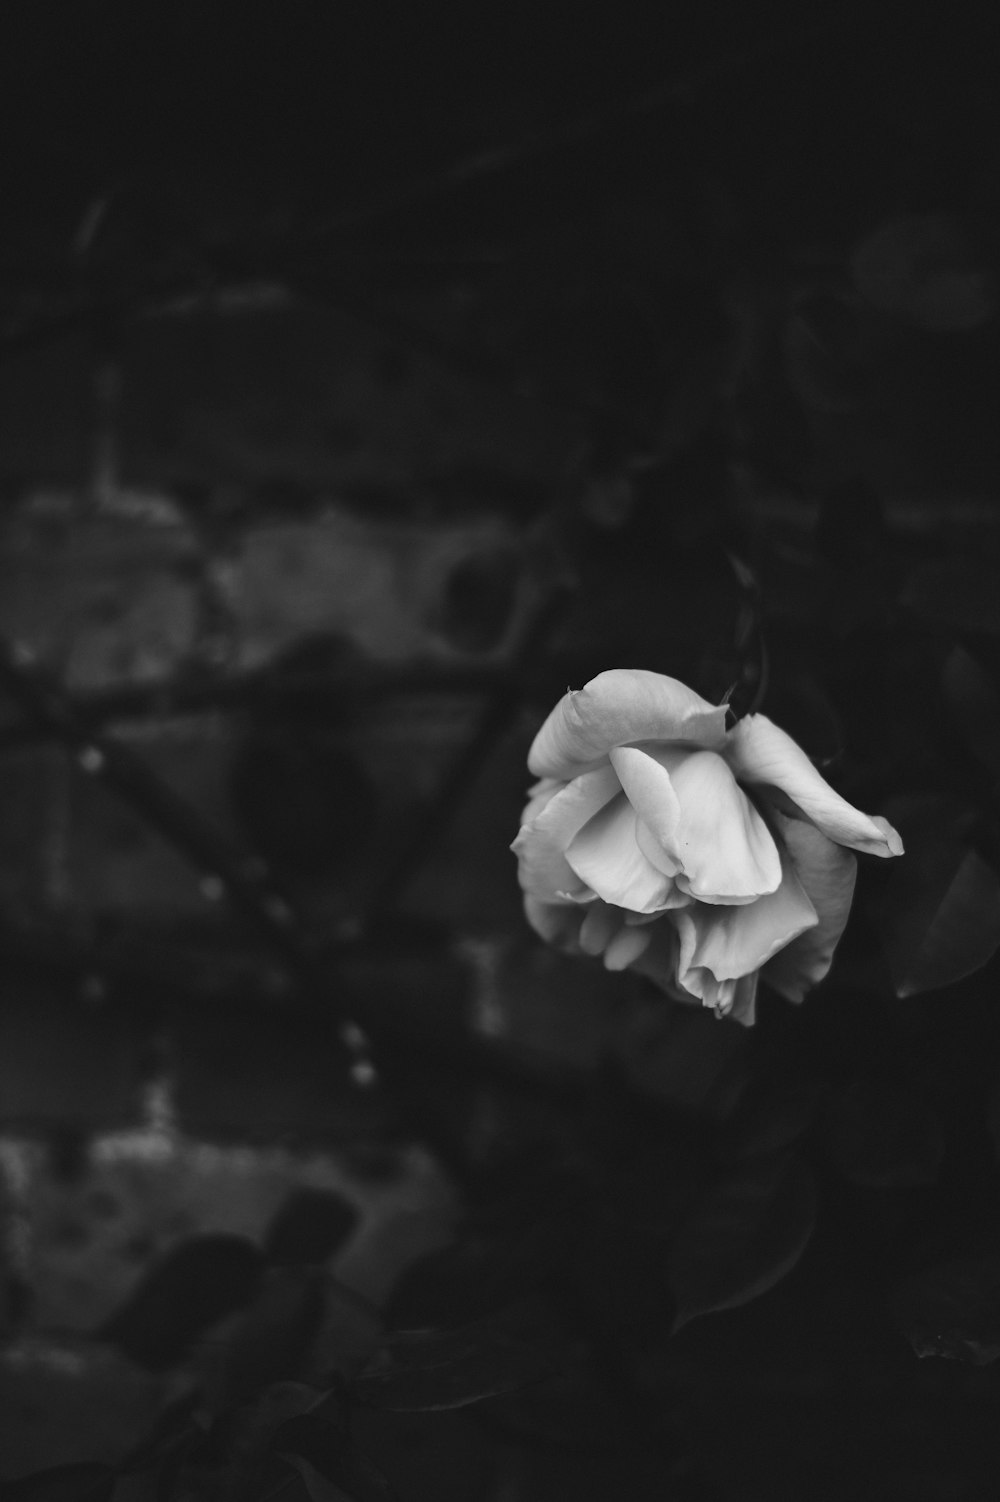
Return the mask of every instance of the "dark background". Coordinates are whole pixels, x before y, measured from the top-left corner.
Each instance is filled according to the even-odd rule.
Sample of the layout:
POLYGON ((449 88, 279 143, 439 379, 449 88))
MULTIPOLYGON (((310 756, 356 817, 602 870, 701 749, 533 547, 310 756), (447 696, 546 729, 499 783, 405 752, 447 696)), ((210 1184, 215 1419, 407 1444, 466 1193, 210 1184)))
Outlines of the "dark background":
POLYGON ((90 1468, 13 1487, 11 1497, 594 1497, 970 1502, 993 1497, 1000 1314, 998 1135, 1000 471, 1000 140, 992 17, 962 6, 552 6, 218 5, 5 6, 0 23, 0 1141, 3 1260, 0 1475, 5 1485, 55 1464, 90 1468), (638 981, 546 951, 524 924, 512 856, 532 735, 559 694, 612 666, 647 666, 786 725, 845 797, 900 824, 905 861, 862 864, 855 912, 831 978, 798 1010, 765 993, 753 1033, 668 1003, 638 981))

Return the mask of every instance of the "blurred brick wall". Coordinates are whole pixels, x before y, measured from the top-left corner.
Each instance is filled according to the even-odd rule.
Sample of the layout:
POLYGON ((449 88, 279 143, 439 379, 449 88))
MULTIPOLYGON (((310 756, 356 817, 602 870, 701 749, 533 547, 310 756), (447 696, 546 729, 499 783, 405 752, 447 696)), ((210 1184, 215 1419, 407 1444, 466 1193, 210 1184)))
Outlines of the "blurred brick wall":
MULTIPOLYGON (((266 861, 317 945, 370 918, 386 876, 466 746, 535 604, 531 556, 536 513, 573 461, 577 436, 551 415, 328 311, 295 305, 265 290, 242 301, 183 305, 134 323, 111 352, 73 334, 10 357, 0 368, 0 634, 30 668, 49 674, 89 723, 127 749, 232 845, 266 861)), ((399 1158, 400 1120, 382 1097, 350 1084, 331 1014, 296 1006, 287 969, 211 878, 64 744, 36 732, 12 699, 0 694, 0 1254, 11 1288, 30 1288, 30 1328, 88 1331, 182 1237, 229 1228, 258 1237, 283 1193, 324 1184, 357 1204, 362 1222, 345 1251, 344 1278, 379 1300, 404 1262, 448 1233, 453 1199, 437 1166, 399 1158), (374 1177, 357 1152, 388 1153, 374 1177)), ((560 991, 558 962, 540 953, 523 927, 510 845, 522 800, 531 717, 514 717, 481 761, 457 809, 395 894, 396 925, 333 969, 329 996, 395 1010, 411 1032, 467 1021, 508 1032, 518 1005, 526 1041, 554 1043, 575 1016, 569 1052, 582 1062, 597 1044, 596 998, 560 991)), ((80 1453, 81 1436, 44 1432, 20 1458, 80 1453)), ((25 1372, 4 1367, 0 1380, 24 1391, 25 1372)), ((0 1306, 0 1332, 25 1318, 0 1306)), ((490 1132, 488 1108, 473 1127, 490 1132)))
MULTIPOLYGON (((410 825, 437 792, 477 724, 485 698, 473 679, 503 667, 533 602, 529 554, 537 497, 550 497, 573 460, 578 437, 565 420, 337 312, 304 306, 264 287, 242 297, 181 303, 134 322, 110 351, 74 333, 10 356, 0 369, 0 633, 58 679, 68 694, 230 840, 278 861, 282 880, 312 931, 322 939, 367 911, 410 825), (204 690, 266 671, 347 674, 350 698, 303 714, 204 690), (427 671, 466 673, 454 692, 420 687, 427 671), (365 686, 391 670, 394 687, 372 694, 365 686)), ((199 944, 223 972, 246 949, 256 989, 282 994, 281 969, 233 919, 215 884, 59 745, 26 731, 21 711, 0 697, 0 889, 8 963, 0 1069, 0 1126, 43 1130, 67 1120, 91 1131, 130 1120, 148 1065, 153 1008, 108 994, 105 978, 76 964, 96 934, 163 956, 179 987, 198 970, 199 944), (24 967, 25 956, 53 955, 66 938, 69 948, 58 975, 24 967)), ((521 921, 509 845, 520 806, 530 723, 515 722, 485 759, 461 807, 401 894, 402 914, 454 936, 508 934, 521 921)), ((270 1068, 227 1072, 201 1021, 198 1045, 173 1053, 185 1073, 181 1096, 202 1131, 329 1131, 309 1025, 263 1019, 249 1025, 237 1052, 247 1061, 257 1050, 270 1068)), ((429 988, 454 996, 454 975, 473 971, 451 951, 409 980, 414 1007, 429 988)), ((444 327, 455 316, 446 299, 420 316, 444 327)))

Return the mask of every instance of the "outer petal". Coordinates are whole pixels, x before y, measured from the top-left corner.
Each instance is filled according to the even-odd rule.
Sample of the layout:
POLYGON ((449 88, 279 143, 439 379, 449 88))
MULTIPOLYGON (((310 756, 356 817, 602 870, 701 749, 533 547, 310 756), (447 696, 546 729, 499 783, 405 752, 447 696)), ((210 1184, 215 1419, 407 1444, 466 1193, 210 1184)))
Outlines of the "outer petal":
MULTIPOLYGON (((625 970, 651 947, 658 925, 640 928, 626 928, 624 910, 599 900, 584 909, 551 903, 539 903, 538 898, 525 897, 524 912, 533 929, 548 943, 568 954, 603 955, 605 970, 625 970)), ((668 934, 668 953, 676 955, 678 938, 669 924, 661 926, 668 934)))
POLYGON ((544 778, 533 785, 528 791, 528 801, 521 815, 521 826, 531 824, 557 793, 564 789, 567 785, 562 779, 544 778))
POLYGON ((613 938, 622 930, 622 911, 598 899, 588 905, 583 915, 578 937, 580 948, 584 954, 595 957, 602 955, 613 938))
POLYGON ((582 952, 579 943, 579 933, 584 914, 589 911, 572 904, 550 903, 526 893, 524 900, 525 915, 531 927, 546 943, 563 952, 578 954, 582 952))
POLYGON ((625 795, 621 792, 583 827, 566 850, 565 859, 582 883, 598 894, 604 901, 635 912, 650 913, 669 905, 674 889, 673 880, 655 867, 642 852, 636 840, 636 814, 625 795))
POLYGON ((523 813, 524 822, 511 847, 518 857, 518 876, 523 891, 548 901, 583 899, 590 895, 585 884, 566 861, 564 852, 579 830, 614 797, 620 794, 620 784, 612 768, 608 766, 580 777, 568 784, 544 784, 532 791, 534 795, 523 813))
POLYGON ((756 1019, 756 1001, 759 978, 759 971, 748 976, 743 977, 736 982, 731 1008, 728 1014, 732 1019, 744 1026, 753 1026, 756 1019))
POLYGON ((678 936, 671 923, 655 916, 638 929, 624 922, 629 916, 620 909, 598 900, 586 907, 541 902, 529 895, 525 897, 525 914, 533 929, 550 945, 566 954, 603 953, 605 967, 613 970, 629 968, 649 979, 673 999, 691 1004, 696 999, 677 985, 678 936), (650 935, 641 952, 637 953, 633 935, 650 935))
POLYGON ((645 952, 629 967, 651 981, 673 999, 690 1001, 690 995, 681 989, 677 980, 679 945, 677 933, 673 924, 668 918, 661 918, 650 925, 651 941, 645 952))
POLYGON ((702 902, 744 904, 778 889, 782 878, 781 860, 775 842, 763 819, 737 784, 726 762, 715 752, 647 747, 616 747, 610 754, 612 763, 642 823, 667 859, 661 860, 640 831, 639 844, 653 864, 665 871, 682 871, 677 886, 702 902))
POLYGON ((884 819, 867 815, 854 808, 830 787, 794 740, 764 716, 759 714, 745 717, 730 732, 723 753, 739 780, 751 784, 770 784, 782 790, 824 834, 841 845, 885 857, 902 854, 903 848, 899 835, 884 819))
POLYGON ((714 907, 698 904, 690 908, 678 910, 671 915, 680 939, 678 974, 679 983, 696 995, 704 995, 708 978, 696 972, 707 972, 716 982, 735 981, 757 970, 782 948, 806 930, 818 925, 818 915, 794 872, 791 861, 786 860, 780 889, 747 906, 714 907))
POLYGON ((534 776, 569 779, 600 764, 614 746, 641 740, 678 742, 701 747, 721 747, 725 738, 725 706, 715 707, 678 680, 641 669, 615 669, 599 674, 581 690, 567 693, 553 709, 539 731, 529 752, 528 765, 534 776))
POLYGON ((633 965, 649 948, 652 938, 651 928, 622 927, 610 942, 604 952, 603 961, 606 969, 610 971, 621 971, 633 965))
POLYGON ((824 978, 830 968, 835 950, 848 919, 855 884, 857 861, 851 852, 830 840, 813 824, 773 811, 773 819, 799 879, 820 918, 817 926, 805 931, 773 957, 764 970, 764 979, 790 1001, 801 1002, 806 992, 824 978))
POLYGON ((690 984, 700 987, 696 994, 683 989, 680 995, 689 1002, 699 1000, 704 1007, 711 1008, 720 1017, 729 1017, 745 1026, 752 1026, 756 1017, 756 999, 760 972, 755 971, 737 979, 718 981, 707 970, 692 970, 689 975, 690 984))

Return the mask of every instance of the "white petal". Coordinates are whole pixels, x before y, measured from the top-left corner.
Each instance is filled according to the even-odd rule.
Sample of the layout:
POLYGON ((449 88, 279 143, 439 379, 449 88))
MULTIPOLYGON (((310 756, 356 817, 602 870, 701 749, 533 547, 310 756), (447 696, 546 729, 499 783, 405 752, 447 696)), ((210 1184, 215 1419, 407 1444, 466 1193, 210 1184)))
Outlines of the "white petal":
POLYGON ((781 880, 781 861, 773 839, 763 819, 738 786, 726 762, 715 752, 648 746, 615 748, 610 759, 630 800, 649 834, 663 850, 665 858, 658 863, 643 830, 638 841, 646 856, 662 870, 679 869, 678 889, 708 903, 746 903, 777 888, 781 880))
POLYGON ((673 890, 674 881, 655 868, 642 853, 636 840, 636 815, 624 793, 620 794, 603 807, 577 834, 566 851, 566 860, 581 881, 606 902, 641 913, 653 912, 665 906, 673 890))
MULTIPOLYGON (((642 852, 651 863, 664 874, 671 877, 676 876, 681 870, 680 862, 669 855, 661 839, 653 832, 640 815, 637 822, 637 841, 642 852)), ((621 753, 616 751, 612 753, 613 758, 621 753)))
POLYGON ((622 927, 622 916, 619 910, 612 907, 602 901, 598 900, 588 908, 581 925, 579 935, 580 949, 587 955, 596 957, 604 953, 610 942, 622 927))
POLYGON ((604 952, 604 966, 610 971, 622 971, 632 965, 650 946, 652 935, 650 929, 623 927, 610 942, 604 952))
POLYGON ((642 746, 622 746, 611 749, 610 761, 640 821, 639 844, 650 861, 666 875, 673 876, 683 869, 683 861, 675 854, 682 815, 680 802, 668 768, 690 753, 677 748, 671 755, 663 745, 647 744, 642 746))
POLYGON ((677 971, 679 944, 676 930, 669 918, 661 917, 650 925, 651 940, 649 946, 639 958, 633 961, 630 968, 651 981, 669 996, 678 1000, 690 999, 678 984, 677 971))
POLYGON ((518 876, 522 890, 547 901, 580 901, 592 894, 566 861, 564 852, 580 829, 621 790, 613 768, 609 766, 580 777, 568 784, 557 783, 540 793, 537 788, 525 811, 522 826, 511 847, 518 857, 518 876))
POLYGON ((600 674, 579 691, 567 693, 553 709, 539 731, 530 750, 527 764, 533 775, 568 779, 601 763, 613 747, 642 739, 718 748, 725 740, 725 707, 713 705, 676 679, 640 669, 615 669, 600 674))
POLYGON ((527 893, 524 898, 524 910, 527 921, 535 932, 546 942, 559 949, 579 948, 576 942, 582 917, 582 910, 574 906, 545 902, 527 893))
POLYGON ((749 784, 769 784, 782 790, 823 833, 840 845, 885 857, 902 854, 903 848, 899 835, 884 819, 867 815, 857 810, 832 789, 794 740, 764 716, 758 715, 744 717, 728 735, 724 755, 740 781, 749 784))
POLYGON ((776 953, 807 929, 818 925, 818 916, 794 872, 790 860, 786 860, 781 884, 778 890, 746 906, 712 907, 700 904, 672 913, 671 918, 677 929, 680 941, 678 976, 680 983, 695 994, 702 994, 702 984, 691 972, 708 971, 716 981, 736 980, 757 970, 776 953))
POLYGON ((728 1015, 734 1021, 748 1027, 753 1026, 756 1019, 756 1001, 759 978, 759 972, 754 972, 750 975, 739 979, 735 984, 735 990, 728 1015))
POLYGON ((555 794, 568 785, 562 779, 544 778, 535 783, 528 791, 528 797, 529 801, 522 812, 520 821, 522 825, 529 824, 537 817, 553 798, 555 794))
POLYGON ((803 887, 818 915, 818 925, 804 932, 776 954, 766 967, 763 978, 790 1001, 801 1002, 806 992, 821 981, 829 970, 835 950, 847 922, 853 895, 857 866, 856 858, 850 851, 830 840, 813 824, 773 811, 773 819, 779 835, 803 887))

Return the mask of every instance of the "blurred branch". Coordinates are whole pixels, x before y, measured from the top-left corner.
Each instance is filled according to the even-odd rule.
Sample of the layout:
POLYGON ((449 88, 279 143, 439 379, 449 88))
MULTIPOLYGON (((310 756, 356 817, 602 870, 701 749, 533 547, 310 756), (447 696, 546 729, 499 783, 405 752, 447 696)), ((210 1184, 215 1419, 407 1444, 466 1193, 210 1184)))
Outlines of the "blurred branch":
MULTIPOLYGON (((511 669, 505 664, 466 666, 411 666, 385 669, 366 664, 363 669, 275 672, 272 667, 245 674, 192 678, 149 685, 130 685, 75 695, 63 691, 65 705, 72 711, 78 725, 92 735, 110 722, 162 720, 219 710, 240 711, 264 706, 287 717, 308 716, 329 706, 376 704, 388 699, 415 695, 468 696, 491 695, 513 688, 511 669)), ((57 733, 51 722, 35 718, 27 722, 0 727, 0 754, 55 737, 57 733)))
POLYGON ((201 871, 204 880, 218 885, 218 896, 228 895, 236 907, 242 910, 273 948, 302 975, 309 976, 311 965, 308 949, 298 929, 293 910, 271 882, 265 864, 237 848, 201 814, 177 795, 149 766, 115 739, 96 733, 58 685, 38 667, 29 649, 0 640, 0 685, 38 730, 62 743, 84 773, 97 778, 138 813, 201 871))
MULTIPOLYGON (((63 744, 85 774, 95 776, 196 865, 251 921, 255 931, 290 967, 302 985, 306 1007, 340 1023, 342 1031, 361 1025, 381 1055, 397 1055, 405 1060, 573 1109, 589 1099, 589 1078, 530 1050, 429 1023, 425 1007, 412 1019, 399 1007, 372 1000, 373 987, 360 984, 367 966, 369 975, 386 959, 386 946, 371 941, 338 945, 321 954, 300 931, 292 909, 272 885, 264 864, 233 847, 203 816, 175 794, 145 763, 112 738, 95 734, 62 691, 40 670, 26 649, 0 641, 0 685, 38 728, 63 744)), ((372 920, 384 921, 386 910, 443 829, 520 700, 515 674, 495 697, 441 792, 402 852, 373 904, 372 920)), ((113 954, 66 940, 60 948, 47 939, 28 956, 47 969, 76 976, 116 972, 113 954)), ((538 614, 521 647, 519 662, 534 655, 552 624, 563 597, 552 596, 538 614)), ((124 969, 124 980, 177 997, 176 977, 151 974, 133 956, 124 969)))
MULTIPOLYGON (((585 1109, 592 1098, 594 1076, 532 1048, 474 1034, 440 1017, 459 1014, 468 983, 467 967, 447 948, 381 936, 340 945, 316 962, 375 1045, 377 1056, 453 1080, 494 1086, 517 1098, 536 1099, 569 1111, 585 1109), (434 1017, 426 1003, 433 992, 434 1017)), ((19 972, 45 979, 78 1005, 82 981, 100 978, 102 1007, 123 1005, 133 1017, 139 1005, 150 1004, 167 1015, 204 1010, 209 1001, 213 1017, 234 1008, 234 1026, 249 1016, 280 1018, 287 1015, 287 999, 276 1005, 274 994, 260 981, 260 961, 240 967, 215 962, 208 947, 195 956, 175 938, 108 934, 85 940, 49 925, 32 929, 0 923, 0 960, 8 977, 19 972), (208 970, 221 977, 221 989, 205 982, 208 970)), ((318 989, 297 996, 296 1018, 316 1020, 318 1046, 330 1047, 330 1011, 318 989)))

